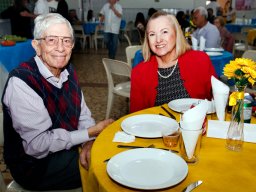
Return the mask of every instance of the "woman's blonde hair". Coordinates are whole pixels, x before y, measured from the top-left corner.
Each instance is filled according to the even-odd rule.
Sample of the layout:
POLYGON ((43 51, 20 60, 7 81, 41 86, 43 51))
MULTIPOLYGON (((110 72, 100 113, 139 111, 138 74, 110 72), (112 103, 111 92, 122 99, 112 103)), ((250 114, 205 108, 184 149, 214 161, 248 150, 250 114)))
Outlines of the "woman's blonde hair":
MULTIPOLYGON (((175 16, 165 13, 167 12, 160 11, 158 11, 152 15, 149 20, 148 23, 150 23, 150 21, 162 16, 165 17, 167 17, 169 21, 171 26, 173 27, 176 34, 176 58, 177 58, 188 50, 192 49, 191 48, 191 47, 186 40, 183 33, 181 28, 175 16)), ((146 28, 145 37, 142 50, 143 54, 144 61, 149 61, 150 58, 152 54, 154 54, 151 50, 149 46, 148 37, 148 33, 146 28)), ((147 27, 148 29, 148 24, 147 27)))

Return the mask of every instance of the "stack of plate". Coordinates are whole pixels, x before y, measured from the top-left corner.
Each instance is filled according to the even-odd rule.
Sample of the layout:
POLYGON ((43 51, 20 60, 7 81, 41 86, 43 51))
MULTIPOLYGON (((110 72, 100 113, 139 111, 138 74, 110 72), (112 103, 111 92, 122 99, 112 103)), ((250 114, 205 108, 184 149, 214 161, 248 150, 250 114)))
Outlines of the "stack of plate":
POLYGON ((206 54, 208 54, 210 56, 219 56, 224 54, 222 52, 225 50, 222 48, 205 48, 206 54))

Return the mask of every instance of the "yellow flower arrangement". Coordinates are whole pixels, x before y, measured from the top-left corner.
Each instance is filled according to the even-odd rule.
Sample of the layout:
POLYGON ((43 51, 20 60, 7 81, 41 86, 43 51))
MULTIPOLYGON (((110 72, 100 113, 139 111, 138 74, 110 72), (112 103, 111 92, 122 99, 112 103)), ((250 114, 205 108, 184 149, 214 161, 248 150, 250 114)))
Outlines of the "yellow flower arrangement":
MULTIPOLYGON (((250 84, 252 85, 255 83, 256 79, 256 62, 252 61, 254 60, 243 58, 238 58, 232 61, 224 67, 224 75, 229 79, 233 79, 235 82, 236 87, 239 89, 245 89, 242 87, 245 87, 250 84)), ((242 92, 234 92, 230 95, 229 104, 229 105, 234 106, 236 103, 237 99, 243 99, 244 97, 244 93, 242 92)))
POLYGON ((256 62, 253 61, 253 60, 245 58, 237 58, 237 59, 230 61, 230 63, 225 66, 224 69, 224 75, 229 79, 233 79, 235 82, 237 86, 246 86, 250 83, 252 85, 255 83, 256 79, 256 62))

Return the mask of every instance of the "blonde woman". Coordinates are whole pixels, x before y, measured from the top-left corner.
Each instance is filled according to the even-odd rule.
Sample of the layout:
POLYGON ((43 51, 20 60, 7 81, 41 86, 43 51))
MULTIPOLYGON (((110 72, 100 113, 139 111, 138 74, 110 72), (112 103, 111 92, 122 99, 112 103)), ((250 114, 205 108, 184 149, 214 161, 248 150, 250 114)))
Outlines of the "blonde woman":
POLYGON ((132 69, 131 82, 130 112, 134 112, 140 110, 151 107, 161 105, 175 99, 184 98, 212 99, 211 84, 211 75, 217 76, 209 57, 206 53, 199 51, 193 51, 187 42, 175 17, 164 12, 156 12, 149 20, 146 30, 145 39, 142 52, 143 52, 144 61, 132 69))

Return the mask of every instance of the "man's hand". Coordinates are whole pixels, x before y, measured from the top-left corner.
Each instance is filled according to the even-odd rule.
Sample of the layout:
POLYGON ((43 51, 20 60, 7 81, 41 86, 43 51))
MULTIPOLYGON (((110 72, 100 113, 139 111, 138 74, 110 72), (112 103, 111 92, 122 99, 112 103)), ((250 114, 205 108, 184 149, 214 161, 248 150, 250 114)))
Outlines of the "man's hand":
POLYGON ((101 121, 94 126, 89 128, 88 131, 89 137, 97 137, 95 136, 99 135, 99 133, 109 125, 115 121, 112 119, 107 119, 102 121, 101 121))
POLYGON ((91 150, 94 140, 93 141, 89 141, 84 144, 81 152, 80 153, 80 162, 83 167, 87 170, 89 169, 90 160, 90 156, 91 150))

